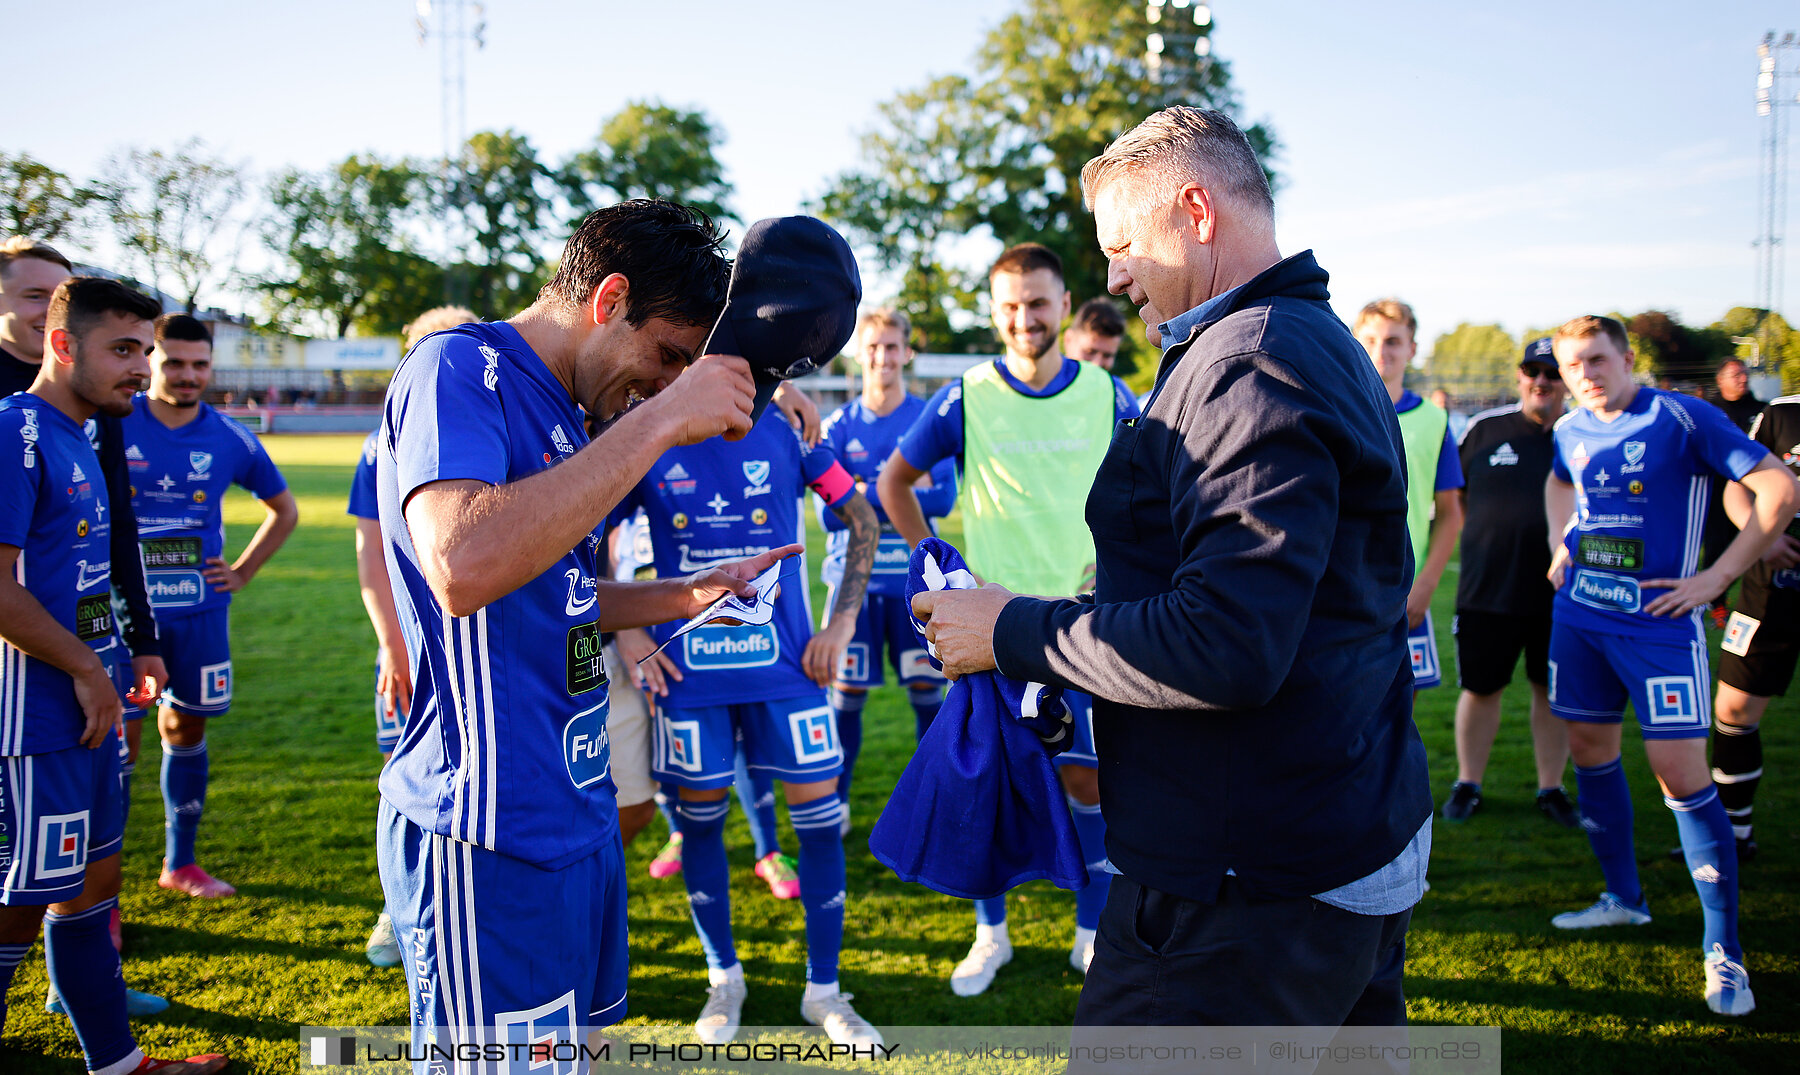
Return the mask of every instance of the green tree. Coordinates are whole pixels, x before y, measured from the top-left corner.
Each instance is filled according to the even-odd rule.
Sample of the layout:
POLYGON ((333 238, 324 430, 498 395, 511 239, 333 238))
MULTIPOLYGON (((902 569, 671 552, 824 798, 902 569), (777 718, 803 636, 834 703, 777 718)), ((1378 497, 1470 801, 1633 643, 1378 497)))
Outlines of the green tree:
POLYGON ((201 139, 191 139, 171 151, 133 148, 109 160, 99 187, 117 239, 133 268, 157 290, 172 290, 190 313, 196 309, 199 292, 212 278, 226 275, 220 261, 231 256, 224 242, 246 193, 244 168, 209 153, 201 139))
MULTIPOLYGON (((883 264, 907 266, 915 295, 934 294, 961 316, 950 319, 964 325, 985 322, 979 311, 961 304, 947 284, 937 287, 931 271, 947 262, 951 243, 983 230, 1004 245, 1025 241, 1043 242, 1063 257, 1068 285, 1078 300, 1105 293, 1106 270, 1079 187, 1079 169, 1112 140, 1158 109, 1180 103, 1234 111, 1237 106, 1226 63, 1196 52, 1196 43, 1209 50, 1211 25, 1193 25, 1195 8, 1149 7, 1106 0, 1021 0, 1020 8, 990 32, 977 54, 974 78, 945 77, 883 105, 874 131, 865 139, 863 167, 838 177, 817 206, 877 251, 901 247, 902 257, 884 253, 883 264), (1165 51, 1152 63, 1145 44, 1152 32, 1164 35, 1165 51)), ((1245 129, 1266 163, 1275 149, 1273 134, 1260 124, 1245 129)), ((1139 340, 1131 333, 1120 371, 1126 374, 1139 340)), ((927 324, 938 317, 934 309, 907 309, 927 324)))
POLYGON ((861 140, 866 169, 841 175, 814 206, 821 215, 838 223, 870 249, 883 269, 902 271, 898 307, 906 312, 932 351, 969 353, 992 348, 994 338, 979 310, 981 284, 978 275, 946 264, 948 246, 982 224, 985 201, 993 197, 979 179, 984 156, 993 153, 993 141, 982 131, 972 84, 961 76, 949 76, 877 106, 880 123, 861 140))
POLYGON ((545 237, 545 218, 552 205, 549 175, 525 134, 510 129, 502 132, 480 132, 469 138, 460 167, 455 171, 446 196, 472 234, 468 260, 448 267, 453 278, 446 295, 486 317, 507 317, 533 300, 546 278, 546 260, 539 246, 545 237))
POLYGON ((430 201, 429 176, 409 161, 390 162, 371 155, 354 155, 318 174, 289 169, 272 178, 267 193, 271 211, 262 224, 262 239, 280 266, 258 285, 270 299, 277 323, 292 324, 299 318, 316 317, 340 338, 355 326, 371 332, 398 332, 415 313, 436 303, 443 287, 442 270, 418 252, 411 228, 430 201))
POLYGON ((0 217, 0 231, 7 235, 25 236, 47 242, 77 238, 84 231, 88 208, 99 196, 95 190, 76 183, 66 175, 26 154, 0 153, 0 203, 4 203, 4 215, 0 217))
POLYGON ((1515 396, 1516 386, 1512 371, 1518 365, 1519 345, 1499 324, 1473 324, 1464 322, 1435 340, 1425 369, 1433 387, 1441 387, 1452 396, 1468 399, 1499 399, 1515 396))
POLYGON ((1796 332, 1781 314, 1759 308, 1739 306, 1731 309, 1710 327, 1732 341, 1735 355, 1760 372, 1780 376, 1784 395, 1800 391, 1800 332, 1796 332))
POLYGON ((572 215, 569 221, 571 229, 596 207, 631 198, 664 198, 697 207, 717 219, 734 218, 729 203, 733 190, 715 153, 725 138, 703 111, 683 111, 653 101, 632 101, 604 122, 594 145, 573 155, 555 175, 572 215))

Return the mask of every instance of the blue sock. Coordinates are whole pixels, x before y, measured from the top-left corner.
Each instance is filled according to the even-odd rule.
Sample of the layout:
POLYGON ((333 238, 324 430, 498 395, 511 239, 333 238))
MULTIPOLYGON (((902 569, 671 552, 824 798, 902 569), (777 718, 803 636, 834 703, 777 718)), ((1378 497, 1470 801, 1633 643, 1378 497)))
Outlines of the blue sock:
POLYGON ((49 976, 65 1006, 82 1048, 87 1067, 91 1072, 119 1062, 136 1048, 128 1023, 120 959, 111 942, 109 932, 110 914, 117 901, 114 897, 73 915, 46 914, 44 921, 45 950, 49 976))
POLYGON ((30 943, 16 945, 0 945, 0 1031, 4 1030, 7 1010, 6 997, 16 970, 31 947, 30 943))
POLYGON ((975 900, 974 904, 976 924, 981 925, 999 926, 1006 922, 1006 896, 997 897, 975 900))
POLYGON ((1636 867, 1632 826, 1633 812, 1621 757, 1594 768, 1575 767, 1583 824, 1602 869, 1608 891, 1631 906, 1641 907, 1644 901, 1636 867))
POLYGON ((844 929, 846 873, 845 856, 839 829, 842 802, 836 794, 830 793, 800 806, 790 806, 790 819, 799 838, 798 870, 808 949, 807 981, 817 983, 837 982, 839 957, 844 929))
POLYGON ((121 814, 122 830, 129 820, 133 779, 135 772, 136 762, 122 759, 120 779, 121 791, 121 814))
POLYGON ((691 913, 710 969, 723 969, 738 963, 731 928, 728 866, 723 839, 723 828, 730 804, 729 797, 711 802, 680 800, 676 808, 681 820, 683 839, 682 857, 683 877, 689 896, 691 913))
POLYGON ((941 686, 913 686, 908 689, 908 700, 915 713, 915 731, 916 741, 921 740, 934 719, 943 702, 944 693, 941 686))
POLYGON ((680 834, 680 822, 675 807, 675 798, 659 789, 655 794, 653 800, 666 822, 671 836, 680 834))
POLYGON ((843 767, 837 783, 837 794, 840 801, 847 802, 855 763, 859 754, 862 737, 862 713, 868 698, 867 691, 848 691, 833 687, 827 691, 827 700, 836 721, 837 732, 842 751, 843 767))
POLYGON ((1703 952, 1710 953, 1714 944, 1720 944, 1732 960, 1742 962, 1742 954, 1737 935, 1738 876, 1736 843, 1729 817, 1714 786, 1709 784, 1701 791, 1682 799, 1665 797, 1664 802, 1674 813, 1682 848, 1702 907, 1703 923, 1703 952))
POLYGON ((165 865, 170 872, 195 862, 194 845, 203 811, 208 782, 209 762, 206 743, 203 739, 193 746, 181 747, 164 743, 161 782, 165 808, 165 865))
POLYGON ((748 821, 754 845, 755 856, 758 861, 770 854, 781 851, 776 813, 773 778, 763 771, 752 772, 748 769, 745 755, 740 747, 736 757, 735 793, 748 821))
POLYGON ((1086 929, 1099 928, 1101 912, 1110 889, 1112 875, 1103 868, 1108 858, 1105 846, 1106 827, 1099 804, 1087 805, 1079 803, 1071 798, 1069 804, 1079 842, 1087 867, 1089 878, 1087 886, 1076 893, 1076 926, 1086 929))

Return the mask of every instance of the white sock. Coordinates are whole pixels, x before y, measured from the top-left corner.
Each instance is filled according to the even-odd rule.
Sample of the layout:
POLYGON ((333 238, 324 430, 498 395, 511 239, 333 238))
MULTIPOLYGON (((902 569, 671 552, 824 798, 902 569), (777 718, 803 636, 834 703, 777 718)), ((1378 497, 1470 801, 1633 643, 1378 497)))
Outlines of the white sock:
POLYGON ((1097 934, 1097 930, 1084 928, 1077 926, 1075 934, 1072 951, 1082 951, 1093 946, 1097 934))
POLYGON ((975 939, 977 944, 991 941, 1003 947, 1010 947, 1007 923, 1003 922, 996 925, 977 923, 975 939))
POLYGON ((123 1075, 135 1069, 146 1058, 140 1048, 134 1047, 132 1051, 115 1063, 97 1071, 90 1070, 90 1075, 123 1075))
POLYGON ((727 968, 719 969, 709 968, 708 973, 709 986, 716 987, 724 984, 728 981, 735 981, 742 985, 744 981, 744 972, 741 961, 727 968))
POLYGON ((838 982, 834 981, 822 983, 808 982, 805 987, 803 1001, 808 1002, 821 999, 825 999, 835 995, 839 992, 838 982))

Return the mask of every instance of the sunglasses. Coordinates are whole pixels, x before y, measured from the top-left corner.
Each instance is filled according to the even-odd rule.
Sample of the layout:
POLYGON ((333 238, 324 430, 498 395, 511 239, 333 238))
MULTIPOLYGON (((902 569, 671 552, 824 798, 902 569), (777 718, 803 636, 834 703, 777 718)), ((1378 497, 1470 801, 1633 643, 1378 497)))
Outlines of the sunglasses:
POLYGON ((1533 364, 1520 367, 1521 372, 1529 378, 1543 377, 1554 381, 1559 378, 1558 370, 1553 366, 1533 364))

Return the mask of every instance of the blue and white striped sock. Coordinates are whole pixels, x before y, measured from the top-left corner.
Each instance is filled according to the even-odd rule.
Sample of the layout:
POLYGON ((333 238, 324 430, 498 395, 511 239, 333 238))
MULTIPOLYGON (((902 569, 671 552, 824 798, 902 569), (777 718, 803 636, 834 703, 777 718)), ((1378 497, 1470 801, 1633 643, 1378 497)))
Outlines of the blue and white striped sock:
POLYGON ((1685 798, 1664 797, 1664 802, 1674 814, 1685 859, 1698 895, 1703 917, 1703 952, 1710 953, 1715 943, 1722 945, 1731 960, 1742 962, 1742 953, 1737 934, 1738 877, 1736 844, 1730 819, 1715 787, 1709 784, 1701 791, 1685 798))

